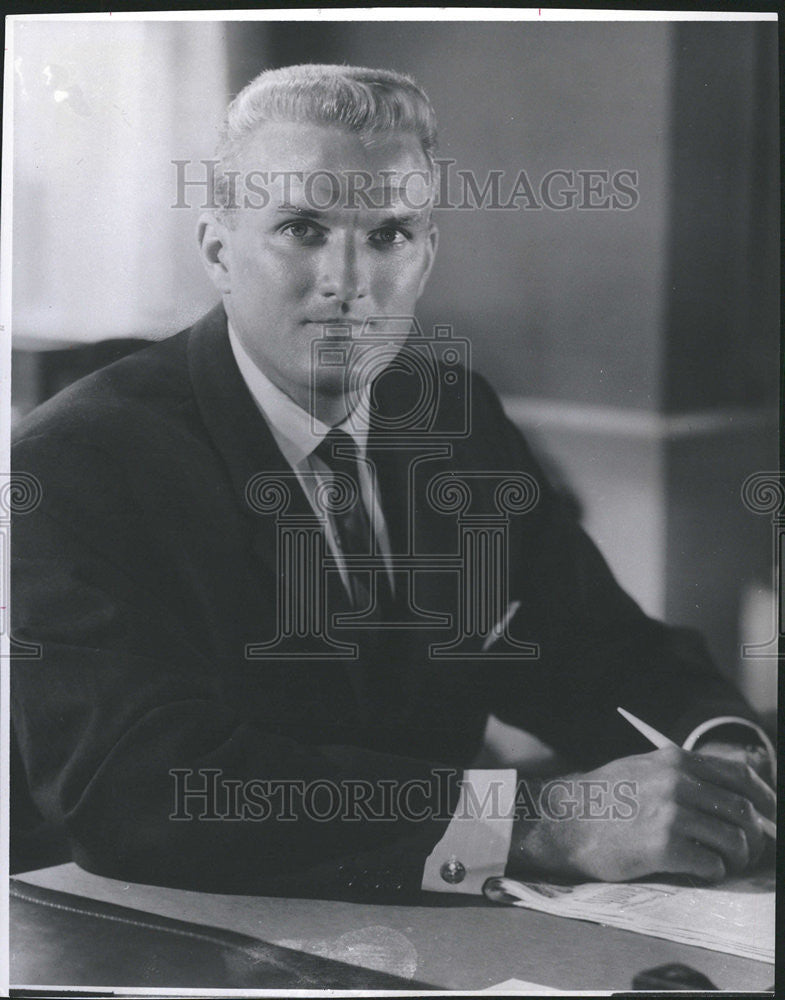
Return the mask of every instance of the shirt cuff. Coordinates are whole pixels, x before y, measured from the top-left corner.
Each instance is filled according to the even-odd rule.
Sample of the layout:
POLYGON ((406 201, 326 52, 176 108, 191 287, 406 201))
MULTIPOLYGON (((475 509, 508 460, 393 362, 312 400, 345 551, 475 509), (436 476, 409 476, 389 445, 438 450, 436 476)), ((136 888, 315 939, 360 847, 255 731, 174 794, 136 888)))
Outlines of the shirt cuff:
POLYGON ((470 769, 463 772, 460 793, 456 809, 445 833, 426 860, 421 887, 427 891, 481 894, 484 882, 490 877, 504 875, 511 843, 517 780, 517 772, 513 769, 470 769))
POLYGON ((741 717, 721 716, 707 720, 699 725, 688 735, 683 744, 684 749, 691 750, 695 747, 696 743, 714 728, 731 724, 746 727, 754 732, 768 755, 773 777, 776 783, 776 755, 770 739, 761 727, 747 719, 741 717))

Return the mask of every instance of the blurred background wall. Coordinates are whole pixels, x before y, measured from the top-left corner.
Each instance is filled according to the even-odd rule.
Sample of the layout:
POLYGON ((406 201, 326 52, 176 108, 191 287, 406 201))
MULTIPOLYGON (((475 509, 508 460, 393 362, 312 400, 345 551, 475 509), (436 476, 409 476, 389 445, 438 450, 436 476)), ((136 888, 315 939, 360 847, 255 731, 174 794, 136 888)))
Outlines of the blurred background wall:
POLYGON ((772 524, 744 509, 739 492, 748 474, 777 467, 778 319, 778 173, 777 38, 775 23, 358 23, 169 22, 29 22, 15 27, 16 70, 13 309, 15 413, 24 411, 83 371, 135 345, 127 338, 161 338, 192 322, 215 298, 195 256, 195 210, 176 209, 175 159, 210 159, 225 101, 263 68, 308 61, 357 63, 409 71, 429 93, 440 121, 441 155, 482 181, 498 170, 504 192, 523 169, 535 188, 551 170, 637 171, 638 203, 631 209, 440 210, 441 250, 419 314, 424 327, 446 323, 472 342, 474 365, 498 387, 509 413, 540 451, 552 475, 577 495, 586 525, 620 579, 650 613, 703 629, 722 668, 737 677, 760 709, 773 707, 775 660, 740 658, 741 642, 765 642, 774 635, 772 524), (74 344, 118 339, 79 351, 74 344))

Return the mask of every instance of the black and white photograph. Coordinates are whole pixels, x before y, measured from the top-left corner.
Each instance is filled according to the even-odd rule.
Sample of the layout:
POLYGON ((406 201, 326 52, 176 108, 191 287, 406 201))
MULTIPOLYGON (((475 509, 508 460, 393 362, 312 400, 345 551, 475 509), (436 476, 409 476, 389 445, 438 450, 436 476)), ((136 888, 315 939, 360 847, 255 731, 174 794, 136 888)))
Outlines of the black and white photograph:
POLYGON ((454 8, 381 8, 34 13, 6 17, 0 263, 0 598, 2 853, 10 888, 0 912, 0 986, 12 996, 147 995, 511 995, 682 991, 774 994, 778 679, 785 482, 780 466, 780 143, 777 15, 759 12, 454 8))

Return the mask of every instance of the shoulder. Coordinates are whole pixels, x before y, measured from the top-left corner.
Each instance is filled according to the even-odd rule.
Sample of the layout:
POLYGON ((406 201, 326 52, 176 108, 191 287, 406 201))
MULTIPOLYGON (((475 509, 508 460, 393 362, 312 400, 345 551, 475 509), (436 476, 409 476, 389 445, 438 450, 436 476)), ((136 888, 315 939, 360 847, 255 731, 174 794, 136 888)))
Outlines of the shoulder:
POLYGON ((519 428, 510 420, 505 411, 502 399, 486 377, 474 370, 466 375, 468 399, 466 408, 469 415, 469 439, 475 447, 483 448, 498 461, 520 460, 522 454, 525 454, 527 461, 531 459, 530 448, 519 428))
POLYGON ((167 490, 178 475, 185 475, 202 453, 200 423, 188 373, 187 346, 190 329, 148 346, 75 382, 29 414, 14 429, 11 458, 13 475, 32 477, 41 496, 33 517, 18 518, 15 531, 24 529, 27 538, 43 531, 41 518, 67 528, 69 533, 104 543, 107 538, 127 535, 145 510, 156 510, 156 497, 167 490))
POLYGON ((505 478, 536 498, 537 517, 530 516, 525 520, 533 528, 547 516, 561 516, 569 513, 559 488, 554 485, 548 473, 547 457, 537 447, 533 447, 516 422, 507 415, 502 399, 486 377, 475 371, 467 372, 465 380, 467 397, 468 433, 453 442, 452 461, 462 468, 487 473, 489 483, 505 478))
POLYGON ((95 435, 102 439, 109 432, 132 426, 135 421, 149 414, 148 419, 165 416, 188 398, 190 390, 185 361, 185 344, 188 331, 183 332, 142 349, 80 379, 45 402, 21 420, 14 429, 12 438, 15 448, 35 439, 95 435))
POLYGON ((201 439, 200 422, 190 384, 186 354, 188 331, 183 331, 168 339, 154 343, 77 381, 34 410, 14 428, 11 456, 12 471, 36 478, 43 494, 41 511, 80 524, 104 510, 131 511, 143 471, 152 484, 162 484, 184 461, 191 462, 201 439))

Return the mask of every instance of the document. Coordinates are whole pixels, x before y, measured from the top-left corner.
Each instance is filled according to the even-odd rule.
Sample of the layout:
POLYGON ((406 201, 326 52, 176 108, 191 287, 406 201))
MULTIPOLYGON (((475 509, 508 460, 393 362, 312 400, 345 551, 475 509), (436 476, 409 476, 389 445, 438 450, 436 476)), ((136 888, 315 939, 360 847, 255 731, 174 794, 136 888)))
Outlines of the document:
POLYGON ((540 984, 513 978, 482 990, 479 992, 488 993, 521 994, 525 996, 536 995, 563 995, 568 992, 573 992, 577 995, 578 991, 562 991, 540 984))
POLYGON ((484 892, 493 901, 534 909, 553 915, 585 920, 648 935, 766 962, 774 963, 775 933, 775 885, 773 873, 728 880, 717 886, 698 887, 662 882, 608 883, 585 883, 571 886, 536 882, 523 882, 504 877, 489 878, 485 883, 484 892))

